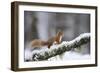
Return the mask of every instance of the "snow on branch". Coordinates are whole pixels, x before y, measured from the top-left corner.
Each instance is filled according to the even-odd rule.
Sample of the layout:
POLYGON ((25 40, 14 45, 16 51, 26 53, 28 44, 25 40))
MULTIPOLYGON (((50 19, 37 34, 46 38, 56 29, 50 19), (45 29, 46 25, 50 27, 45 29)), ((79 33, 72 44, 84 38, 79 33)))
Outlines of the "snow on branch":
POLYGON ((90 33, 84 33, 80 35, 76 38, 71 41, 63 41, 62 43, 58 45, 54 45, 49 48, 51 49, 40 50, 36 50, 35 52, 35 49, 32 53, 32 61, 37 61, 46 60, 50 58, 61 54, 67 51, 69 51, 73 48, 75 48, 80 47, 80 46, 89 42, 90 42, 90 33))

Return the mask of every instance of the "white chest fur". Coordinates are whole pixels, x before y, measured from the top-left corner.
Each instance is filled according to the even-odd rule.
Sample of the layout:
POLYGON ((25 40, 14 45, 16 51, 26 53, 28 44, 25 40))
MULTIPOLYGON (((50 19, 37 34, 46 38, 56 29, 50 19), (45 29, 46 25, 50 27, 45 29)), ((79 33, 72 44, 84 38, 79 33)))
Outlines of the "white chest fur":
POLYGON ((61 42, 62 37, 61 35, 59 41, 61 42))

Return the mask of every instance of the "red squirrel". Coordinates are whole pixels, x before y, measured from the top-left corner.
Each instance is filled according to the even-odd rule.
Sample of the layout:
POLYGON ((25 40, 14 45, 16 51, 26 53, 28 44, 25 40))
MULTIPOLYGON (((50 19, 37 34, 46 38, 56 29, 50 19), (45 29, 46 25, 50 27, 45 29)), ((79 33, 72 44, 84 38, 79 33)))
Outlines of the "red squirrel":
POLYGON ((60 44, 62 39, 63 33, 62 31, 59 31, 55 36, 50 38, 46 41, 44 41, 40 39, 35 39, 31 41, 31 46, 34 47, 40 48, 44 46, 47 46, 49 48, 52 46, 50 45, 56 44, 60 44))

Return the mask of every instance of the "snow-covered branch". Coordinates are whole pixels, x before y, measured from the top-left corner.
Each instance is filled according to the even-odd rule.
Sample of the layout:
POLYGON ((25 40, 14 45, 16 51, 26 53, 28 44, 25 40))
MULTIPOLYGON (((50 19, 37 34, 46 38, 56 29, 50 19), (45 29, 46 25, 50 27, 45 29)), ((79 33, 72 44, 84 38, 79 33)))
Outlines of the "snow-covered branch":
POLYGON ((46 48, 48 49, 42 50, 34 50, 32 53, 32 61, 37 61, 46 60, 50 58, 61 54, 67 51, 69 51, 73 48, 75 48, 80 47, 80 46, 89 42, 90 42, 90 33, 84 33, 82 34, 76 38, 71 41, 64 41, 60 44, 58 45, 54 45, 49 48, 51 49, 46 48))

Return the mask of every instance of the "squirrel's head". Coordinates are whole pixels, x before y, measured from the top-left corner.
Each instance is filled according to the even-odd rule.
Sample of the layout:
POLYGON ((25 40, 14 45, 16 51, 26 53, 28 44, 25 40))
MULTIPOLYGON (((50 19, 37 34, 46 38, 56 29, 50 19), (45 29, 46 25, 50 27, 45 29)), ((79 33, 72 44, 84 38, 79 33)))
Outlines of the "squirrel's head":
POLYGON ((59 36, 63 36, 64 35, 63 31, 58 31, 57 35, 59 36))

